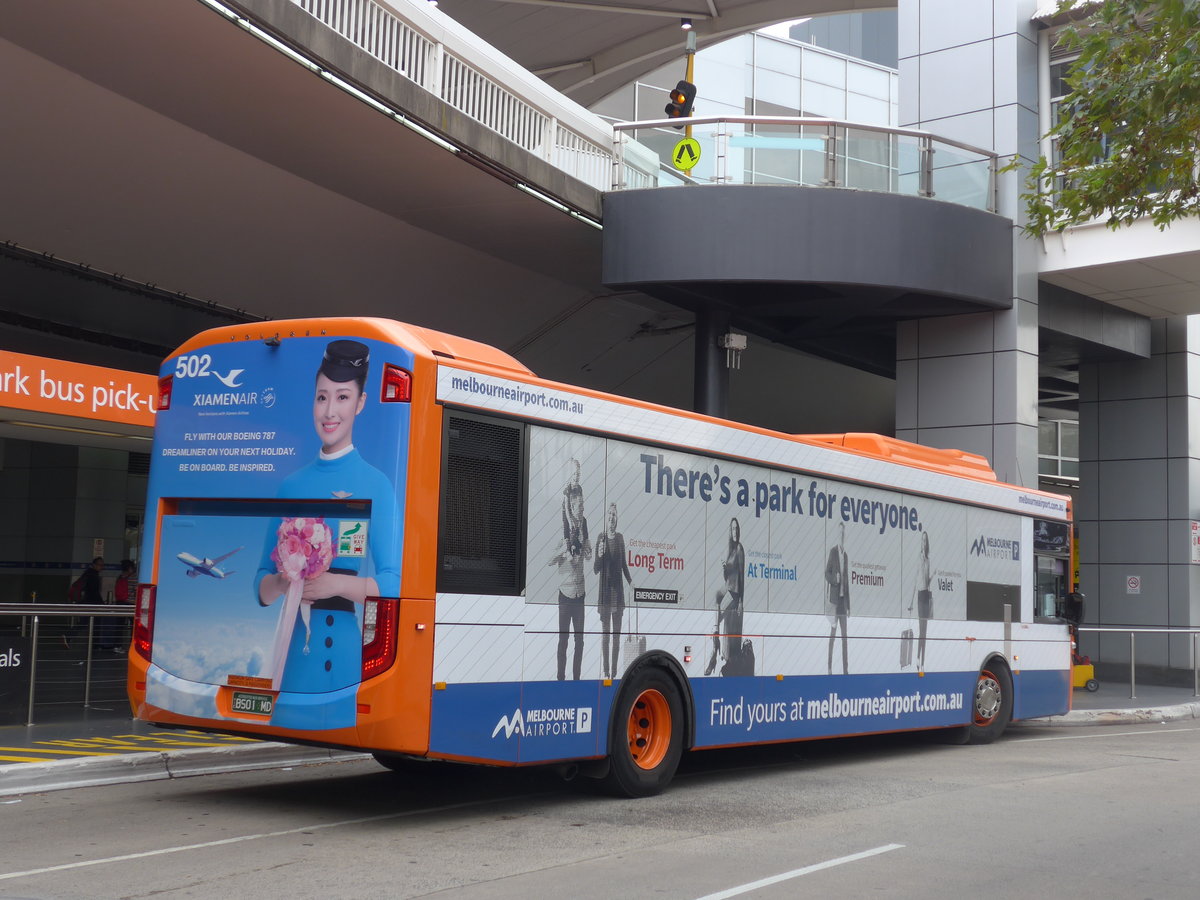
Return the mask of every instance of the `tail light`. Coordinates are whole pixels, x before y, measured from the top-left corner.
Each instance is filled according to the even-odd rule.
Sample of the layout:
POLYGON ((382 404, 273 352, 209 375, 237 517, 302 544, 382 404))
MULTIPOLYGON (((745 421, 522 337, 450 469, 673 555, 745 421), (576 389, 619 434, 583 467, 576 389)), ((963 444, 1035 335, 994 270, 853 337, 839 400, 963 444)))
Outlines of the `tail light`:
POLYGON ((141 584, 138 588, 133 630, 133 637, 132 646, 135 653, 150 662, 153 636, 155 600, 156 596, 156 586, 151 584, 141 584))
POLYGON ((411 398, 411 374, 394 364, 385 364, 382 376, 382 383, 381 402, 409 402, 411 398))
POLYGON ((371 598, 367 600, 364 606, 364 615, 362 661, 362 681, 366 680, 377 675, 391 667, 395 661, 397 652, 399 609, 399 600, 371 598))
POLYGON ((173 385, 173 375, 166 375, 158 378, 158 389, 156 410, 166 410, 170 408, 173 385))

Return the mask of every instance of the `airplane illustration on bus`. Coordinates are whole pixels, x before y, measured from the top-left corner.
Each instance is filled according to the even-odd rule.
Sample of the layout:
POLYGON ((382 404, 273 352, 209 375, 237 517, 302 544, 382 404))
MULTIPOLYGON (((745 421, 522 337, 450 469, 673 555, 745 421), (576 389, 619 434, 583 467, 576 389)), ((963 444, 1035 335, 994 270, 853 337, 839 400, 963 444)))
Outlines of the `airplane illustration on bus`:
POLYGON ((218 567, 219 564, 244 548, 239 547, 217 558, 198 558, 187 552, 178 553, 177 559, 189 567, 186 573, 188 577, 193 578, 204 575, 218 579, 222 579, 235 573, 231 571, 225 571, 218 567))

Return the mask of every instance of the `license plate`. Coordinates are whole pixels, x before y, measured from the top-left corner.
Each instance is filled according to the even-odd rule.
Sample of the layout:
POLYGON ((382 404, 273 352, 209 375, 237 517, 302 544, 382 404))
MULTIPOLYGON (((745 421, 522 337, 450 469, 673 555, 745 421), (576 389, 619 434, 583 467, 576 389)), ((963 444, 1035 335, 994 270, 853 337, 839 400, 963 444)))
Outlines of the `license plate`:
POLYGON ((269 716, 273 710, 274 700, 273 695, 234 691, 232 698, 232 711, 236 713, 243 713, 269 716))

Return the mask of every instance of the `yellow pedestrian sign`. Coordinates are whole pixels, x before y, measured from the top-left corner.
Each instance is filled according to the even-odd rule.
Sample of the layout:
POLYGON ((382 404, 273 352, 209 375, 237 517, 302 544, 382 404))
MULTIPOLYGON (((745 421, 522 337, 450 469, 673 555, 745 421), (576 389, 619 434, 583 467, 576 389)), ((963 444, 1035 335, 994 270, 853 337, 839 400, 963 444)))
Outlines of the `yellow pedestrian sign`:
POLYGON ((688 137, 681 140, 674 147, 672 158, 673 165, 680 170, 690 170, 698 164, 701 156, 701 147, 699 142, 693 138, 688 137))

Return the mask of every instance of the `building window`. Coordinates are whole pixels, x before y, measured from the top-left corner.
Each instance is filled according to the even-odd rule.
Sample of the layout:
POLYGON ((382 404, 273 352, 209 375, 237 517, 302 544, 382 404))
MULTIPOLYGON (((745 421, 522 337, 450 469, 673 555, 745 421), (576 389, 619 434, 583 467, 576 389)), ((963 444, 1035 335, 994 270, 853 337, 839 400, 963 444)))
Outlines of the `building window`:
POLYGON ((1079 426, 1076 420, 1041 420, 1039 424, 1038 447, 1038 469, 1039 475, 1063 477, 1075 479, 1079 478, 1079 426))

